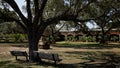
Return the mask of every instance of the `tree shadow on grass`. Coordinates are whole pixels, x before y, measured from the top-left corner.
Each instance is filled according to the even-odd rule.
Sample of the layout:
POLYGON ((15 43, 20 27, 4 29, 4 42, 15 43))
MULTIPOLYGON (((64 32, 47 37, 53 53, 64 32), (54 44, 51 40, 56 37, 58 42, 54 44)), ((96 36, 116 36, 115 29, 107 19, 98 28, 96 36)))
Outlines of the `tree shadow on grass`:
MULTIPOLYGON (((96 63, 94 62, 96 61, 90 61, 81 63, 69 64, 65 64, 63 63, 55 65, 52 63, 47 62, 36 64, 31 64, 38 67, 40 66, 41 67, 42 65, 42 68, 50 68, 48 67, 53 68, 116 68, 117 64, 116 65, 113 61, 112 63, 108 61, 109 62, 98 63, 100 62, 96 63)), ((11 65, 10 61, 3 61, 5 62, 0 62, 0 68, 1 68, 33 68, 29 66, 27 67, 26 66, 25 64, 27 63, 23 63, 23 64, 22 66, 19 62, 15 62, 18 64, 12 63, 11 65)))
POLYGON ((58 63, 56 66, 53 62, 49 61, 51 62, 47 61, 48 62, 44 61, 40 62, 41 63, 36 63, 31 65, 31 63, 24 62, 20 61, 12 62, 14 61, 0 61, 0 68, 31 68, 33 67, 29 67, 33 65, 39 67, 39 66, 41 67, 42 65, 42 68, 50 68, 48 67, 53 68, 115 68, 119 65, 120 61, 120 56, 115 53, 111 52, 98 52, 100 53, 99 55, 97 51, 97 53, 95 52, 88 52, 90 51, 86 52, 79 52, 76 51, 72 52, 65 52, 71 55, 73 54, 77 55, 77 57, 75 56, 76 58, 81 57, 78 59, 88 60, 90 61, 81 62, 70 64, 62 63, 58 63), (84 55, 87 57, 82 57, 84 55))
POLYGON ((0 68, 32 68, 30 67, 24 66, 28 63, 23 62, 19 61, 21 62, 16 62, 18 61, 14 62, 10 60, 8 61, 0 61, 0 68))
POLYGON ((46 62, 42 61, 42 63, 35 64, 39 66, 40 65, 41 67, 41 65, 46 68, 49 68, 50 66, 54 68, 80 68, 80 64, 69 64, 59 63, 55 65, 54 63, 46 62))
POLYGON ((117 54, 112 52, 101 52, 99 56, 98 54, 93 52, 94 53, 90 52, 66 52, 66 53, 79 55, 80 58, 79 59, 82 58, 80 59, 87 60, 89 61, 85 62, 78 63, 78 65, 81 65, 81 68, 118 68, 116 67, 120 68, 120 55, 117 54), (82 55, 86 55, 86 57, 82 57, 82 55))
POLYGON ((0 61, 0 67, 1 67, 11 62, 12 61, 0 61))
POLYGON ((120 68, 120 60, 119 60, 116 58, 114 58, 114 59, 109 56, 110 59, 103 60, 106 62, 93 61, 86 62, 82 63, 78 63, 81 64, 84 66, 81 68, 120 68), (116 62, 116 60, 117 60, 117 61, 116 62))
POLYGON ((79 63, 71 64, 67 64, 61 63, 63 64, 58 64, 55 66, 54 64, 46 63, 39 64, 41 67, 41 65, 45 67, 45 68, 49 68, 49 66, 52 66, 54 68, 115 68, 119 65, 113 61, 111 62, 109 62, 109 59, 107 62, 103 62, 91 61, 79 63))
MULTIPOLYGON (((70 56, 74 57, 74 59, 72 58, 71 60, 77 59, 88 60, 87 62, 83 61, 85 62, 81 62, 70 64, 63 63, 65 62, 59 64, 55 66, 53 63, 48 63, 50 62, 46 63, 46 62, 38 65, 42 65, 46 67, 51 66, 53 66, 57 68, 114 68, 118 65, 112 65, 115 64, 119 64, 115 62, 117 61, 115 61, 116 59, 115 57, 114 59, 110 57, 113 55, 114 57, 118 56, 112 52, 100 52, 100 56, 98 53, 100 51, 96 52, 88 52, 90 51, 84 52, 75 51, 73 52, 66 52, 64 53, 68 53, 70 58, 70 56), (111 59, 106 59, 109 58, 111 59)), ((71 63, 69 60, 67 61, 71 63)))
POLYGON ((0 61, 0 68, 36 68, 36 67, 39 68, 37 67, 44 68, 50 68, 48 67, 53 68, 80 68, 74 64, 59 64, 55 65, 54 63, 49 62, 45 62, 43 61, 39 63, 30 63, 19 61, 14 61, 16 62, 10 61, 0 61), (32 67, 33 65, 34 67, 32 67))

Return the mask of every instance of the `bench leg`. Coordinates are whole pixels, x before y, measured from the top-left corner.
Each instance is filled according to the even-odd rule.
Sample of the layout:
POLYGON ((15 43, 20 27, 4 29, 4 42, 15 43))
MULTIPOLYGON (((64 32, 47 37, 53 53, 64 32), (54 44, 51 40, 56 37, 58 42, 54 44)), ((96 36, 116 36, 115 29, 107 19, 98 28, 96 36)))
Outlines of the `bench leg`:
POLYGON ((39 54, 38 52, 36 58, 37 62, 42 62, 41 58, 39 58, 39 54))
POLYGON ((29 61, 28 56, 26 56, 26 61, 29 61))
POLYGON ((54 61, 55 65, 57 65, 57 61, 55 59, 54 61))
POLYGON ((16 60, 18 60, 17 57, 18 56, 15 56, 16 60))

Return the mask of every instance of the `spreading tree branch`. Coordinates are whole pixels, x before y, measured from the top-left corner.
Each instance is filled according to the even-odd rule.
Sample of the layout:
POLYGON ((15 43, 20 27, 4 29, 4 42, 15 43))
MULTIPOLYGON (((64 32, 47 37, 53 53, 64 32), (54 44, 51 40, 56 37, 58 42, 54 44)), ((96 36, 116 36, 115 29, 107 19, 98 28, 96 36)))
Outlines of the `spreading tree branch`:
POLYGON ((69 21, 82 22, 91 21, 89 20, 94 20, 96 18, 92 19, 84 19, 86 20, 77 19, 76 16, 72 15, 58 15, 60 16, 53 17, 46 20, 46 24, 50 24, 48 25, 55 23, 55 20, 57 23, 58 20, 69 21))
POLYGON ((89 2, 84 6, 80 5, 82 6, 78 9, 77 10, 76 15, 77 17, 82 10, 83 10, 92 3, 95 1, 91 1, 89 2))
POLYGON ((34 4, 35 10, 34 8, 35 12, 35 16, 37 16, 39 8, 39 0, 34 0, 34 4))
POLYGON ((58 33, 64 26, 66 24, 63 24, 60 28, 53 33, 54 34, 58 33))
MULTIPOLYGON (((43 0, 39 9, 38 9, 37 5, 38 7, 38 2, 37 4, 38 0, 34 0, 34 4, 36 5, 35 11, 36 9, 37 13, 35 13, 35 16, 33 21, 35 24, 39 24, 38 23, 40 18, 42 18, 42 15, 45 7, 48 0, 43 0)), ((40 20, 41 22, 42 20, 43 19, 40 20)))
POLYGON ((23 23, 27 25, 27 23, 28 23, 26 18, 22 13, 18 6, 14 0, 3 0, 6 2, 11 6, 20 17, 22 19, 23 23))
POLYGON ((12 17, 6 16, 0 16, 0 20, 1 18, 2 20, 10 22, 11 20, 11 22, 15 21, 18 25, 20 25, 25 32, 27 29, 25 25, 19 20, 12 17))
POLYGON ((26 3, 27 7, 26 5, 27 11, 28 19, 31 23, 32 21, 32 15, 31 11, 30 0, 26 0, 26 3))

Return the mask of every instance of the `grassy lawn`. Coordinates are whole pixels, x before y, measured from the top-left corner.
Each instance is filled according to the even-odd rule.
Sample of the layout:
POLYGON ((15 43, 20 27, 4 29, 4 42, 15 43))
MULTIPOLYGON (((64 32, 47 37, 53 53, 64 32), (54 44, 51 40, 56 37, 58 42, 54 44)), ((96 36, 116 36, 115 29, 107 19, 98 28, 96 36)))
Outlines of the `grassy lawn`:
POLYGON ((7 60, 9 61, 0 61, 0 67, 3 68, 53 68, 55 67, 51 65, 51 66, 43 64, 40 65, 39 63, 39 65, 34 63, 24 62, 17 61, 11 60, 7 60))
POLYGON ((74 47, 78 48, 83 47, 88 47, 86 46, 91 47, 95 47, 93 46, 99 47, 99 44, 95 42, 56 42, 56 46, 61 47, 74 47))
POLYGON ((28 47, 28 43, 0 43, 0 46, 8 46, 21 47, 28 47))
POLYGON ((100 48, 120 48, 120 43, 116 44, 110 44, 100 45, 99 43, 95 42, 57 42, 56 45, 56 47, 64 47, 68 48, 66 47, 71 48, 86 48, 90 49, 95 48, 95 49, 100 48))
MULTIPOLYGON (((58 53, 60 57, 63 60, 55 66, 53 62, 51 61, 45 60, 44 59, 42 63, 38 62, 40 63, 31 63, 23 61, 17 61, 16 62, 15 57, 11 56, 9 53, 10 50, 18 49, 19 50, 28 50, 27 47, 23 47, 27 44, 22 44, 18 46, 18 44, 3 44, 5 45, 0 44, 0 68, 116 68, 120 62, 120 50, 119 45, 109 45, 105 46, 107 45, 102 46, 97 43, 93 42, 88 43, 84 42, 85 43, 81 42, 58 42, 57 41, 56 46, 51 46, 51 49, 46 50, 42 49, 39 49, 39 51, 48 52, 58 53), (7 45, 11 45, 13 46, 8 46, 7 48, 7 45)), ((23 60, 25 59, 21 58, 19 58, 23 60)))

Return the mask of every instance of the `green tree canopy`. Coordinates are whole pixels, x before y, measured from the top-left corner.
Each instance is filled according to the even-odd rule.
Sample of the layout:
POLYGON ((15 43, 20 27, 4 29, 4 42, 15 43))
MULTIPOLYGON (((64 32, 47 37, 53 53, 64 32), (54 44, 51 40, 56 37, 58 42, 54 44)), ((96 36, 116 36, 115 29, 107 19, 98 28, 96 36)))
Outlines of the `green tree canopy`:
MULTIPOLYGON (((64 21, 72 21, 76 23, 83 23, 87 21, 94 20, 96 20, 102 17, 104 17, 104 14, 109 11, 113 6, 115 9, 119 9, 119 0, 25 0, 26 6, 25 4, 26 10, 26 12, 27 16, 24 16, 24 15, 20 9, 15 1, 16 0, 0 0, 0 1, 4 1, 4 4, 7 4, 12 7, 14 11, 17 15, 19 18, 17 19, 13 17, 9 16, 3 17, 0 16, 0 18, 6 20, 4 19, 10 20, 8 19, 16 21, 26 32, 28 36, 29 46, 29 56, 31 61, 34 61, 35 59, 34 55, 33 57, 33 52, 38 50, 38 44, 39 40, 41 37, 46 27, 54 23, 56 23, 61 20, 64 21)), ((118 17, 120 15, 119 12, 117 13, 118 17)))

